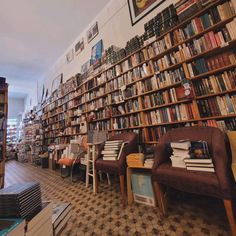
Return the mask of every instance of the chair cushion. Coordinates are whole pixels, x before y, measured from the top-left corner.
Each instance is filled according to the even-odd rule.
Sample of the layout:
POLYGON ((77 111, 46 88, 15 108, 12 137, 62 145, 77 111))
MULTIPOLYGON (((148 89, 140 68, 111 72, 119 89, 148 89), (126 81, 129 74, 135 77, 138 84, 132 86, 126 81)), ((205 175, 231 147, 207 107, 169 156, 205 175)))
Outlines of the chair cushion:
POLYGON ((107 160, 109 161, 103 160, 101 159, 103 158, 98 158, 96 161, 96 170, 100 170, 106 173, 118 173, 119 169, 118 161, 113 161, 107 160))
POLYGON ((161 184, 167 185, 179 190, 188 192, 193 193, 206 195, 221 198, 222 194, 220 190, 219 183, 217 177, 215 173, 196 171, 191 171, 184 168, 171 167, 171 162, 167 162, 162 164, 157 168, 153 170, 153 180, 161 184))
POLYGON ((62 165, 71 166, 72 166, 74 159, 68 158, 61 158, 58 162, 58 164, 62 165))

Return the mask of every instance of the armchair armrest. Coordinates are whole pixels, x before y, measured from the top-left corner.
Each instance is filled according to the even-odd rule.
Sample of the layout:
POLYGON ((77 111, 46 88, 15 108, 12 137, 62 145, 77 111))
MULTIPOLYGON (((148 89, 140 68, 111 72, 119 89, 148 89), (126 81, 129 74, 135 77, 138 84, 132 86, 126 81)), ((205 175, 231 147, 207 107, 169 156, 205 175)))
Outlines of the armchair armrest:
POLYGON ((234 185, 234 179, 231 167, 231 162, 232 162, 231 158, 230 151, 226 152, 229 147, 228 146, 226 150, 226 146, 221 143, 216 141, 213 148, 212 153, 212 159, 214 164, 216 175, 218 179, 222 192, 225 196, 225 197, 230 198, 232 193, 233 183, 234 185))
POLYGON ((171 154, 170 149, 169 151, 165 144, 166 143, 161 143, 157 145, 154 150, 154 159, 153 170, 155 169, 163 163, 169 160, 169 158, 171 154))

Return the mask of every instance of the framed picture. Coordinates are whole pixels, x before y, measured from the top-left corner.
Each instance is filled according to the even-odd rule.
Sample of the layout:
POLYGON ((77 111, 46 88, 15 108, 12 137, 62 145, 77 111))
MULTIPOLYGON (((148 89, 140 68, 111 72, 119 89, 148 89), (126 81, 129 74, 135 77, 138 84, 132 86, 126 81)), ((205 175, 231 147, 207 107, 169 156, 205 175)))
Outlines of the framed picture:
POLYGON ((81 74, 83 74, 87 72, 89 70, 90 64, 91 63, 89 59, 88 61, 83 64, 82 63, 81 70, 81 74))
MULTIPOLYGON (((63 73, 61 73, 61 74, 57 76, 57 77, 53 79, 51 87, 51 94, 57 89, 59 88, 60 84, 64 83, 63 82, 63 73)), ((47 97, 46 93, 45 96, 46 97, 47 97)))
POLYGON ((97 42, 92 48, 91 55, 91 59, 90 61, 91 65, 95 65, 100 63, 101 61, 103 49, 103 41, 101 40, 97 42))
POLYGON ((163 3, 166 0, 127 0, 128 2, 129 9, 131 20, 132 26, 142 19, 142 18, 148 14, 154 9, 163 3))
POLYGON ((91 26, 89 30, 87 32, 87 39, 88 43, 97 36, 95 35, 98 35, 98 23, 96 22, 95 24, 91 26))
POLYGON ((84 38, 82 38, 75 46, 75 54, 77 55, 83 51, 84 49, 84 38))
POLYGON ((74 59, 74 49, 72 49, 66 54, 66 58, 68 64, 69 63, 74 59))

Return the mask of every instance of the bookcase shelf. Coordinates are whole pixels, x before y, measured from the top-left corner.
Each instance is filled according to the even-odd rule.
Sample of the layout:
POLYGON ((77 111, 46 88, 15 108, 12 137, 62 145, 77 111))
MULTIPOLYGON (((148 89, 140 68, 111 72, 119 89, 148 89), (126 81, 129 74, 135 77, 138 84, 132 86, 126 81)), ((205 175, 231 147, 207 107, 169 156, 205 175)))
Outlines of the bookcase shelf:
MULTIPOLYGON (((232 94, 236 93, 236 72, 234 73, 236 66, 236 37, 232 38, 225 43, 218 44, 215 34, 222 34, 222 29, 232 22, 236 16, 235 12, 227 13, 227 17, 213 21, 207 27, 203 26, 204 21, 200 17, 209 12, 215 7, 226 2, 226 0, 217 0, 207 5, 185 20, 179 23, 146 44, 142 47, 113 65, 105 67, 79 83, 62 96, 59 96, 44 107, 45 112, 44 121, 48 127, 54 124, 59 125, 56 129, 49 129, 47 132, 70 129, 71 135, 52 135, 49 139, 66 136, 71 137, 78 135, 86 135, 86 132, 78 132, 83 117, 87 124, 88 129, 106 130, 110 133, 132 130, 140 133, 141 142, 148 144, 157 144, 160 137, 168 128, 186 125, 201 125, 201 121, 208 126, 208 120, 222 121, 235 118, 231 111, 232 107, 236 109, 235 99, 232 94), (179 90, 187 81, 192 85, 192 96, 182 98, 179 94, 179 90), (220 73, 227 73, 235 75, 234 84, 226 83, 225 78, 219 80, 220 73), (214 34, 215 39, 209 38, 211 47, 196 48, 197 42, 204 40, 214 34), (188 25, 196 23, 195 31, 187 34, 188 25), (202 88, 214 82, 214 87, 211 92, 202 88), (212 115, 218 114, 221 106, 225 108, 224 115, 212 115), (209 108, 209 114, 201 112, 204 105, 204 112, 209 108), (197 25, 197 17, 201 21, 202 26, 197 25), (155 47, 162 44, 166 45, 162 48, 155 47), (64 119, 58 118, 65 112, 64 119), (219 91, 214 91, 216 85, 219 91), (193 44, 195 51, 190 48, 193 44), (222 90, 221 86, 228 87, 222 90), (204 59, 205 69, 202 65, 204 59), (80 109, 80 114, 75 113, 80 109), (156 134, 156 140, 152 140, 156 134), (56 121, 50 120, 52 117, 56 121), (64 123, 60 126, 60 122, 64 123)), ((236 124, 232 129, 236 129, 236 124)))

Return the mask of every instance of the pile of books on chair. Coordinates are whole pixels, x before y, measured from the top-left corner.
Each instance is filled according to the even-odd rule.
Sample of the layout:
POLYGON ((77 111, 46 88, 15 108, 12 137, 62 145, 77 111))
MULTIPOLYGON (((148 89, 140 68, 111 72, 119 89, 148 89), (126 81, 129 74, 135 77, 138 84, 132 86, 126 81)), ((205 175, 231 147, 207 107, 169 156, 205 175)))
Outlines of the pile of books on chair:
POLYGON ((185 165, 184 159, 189 158, 190 158, 190 152, 191 142, 189 141, 179 141, 177 142, 171 142, 170 145, 173 151, 173 152, 170 158, 171 158, 173 168, 174 167, 178 167, 183 168, 187 167, 185 165))
POLYGON ((211 158, 210 157, 207 142, 205 141, 192 141, 191 144, 191 158, 188 158, 184 159, 184 160, 187 170, 203 171, 208 172, 215 172, 213 163, 211 158))
POLYGON ((123 146, 124 148, 125 142, 122 140, 115 140, 111 141, 106 141, 104 147, 103 152, 102 150, 103 160, 113 160, 111 161, 119 160, 120 156, 122 152, 123 146))
POLYGON ((173 151, 172 156, 170 157, 172 162, 172 166, 175 167, 187 168, 187 170, 201 171, 210 172, 215 172, 213 163, 211 158, 210 157, 207 142, 202 140, 196 141, 190 141, 184 140, 186 141, 171 142, 170 145, 173 151))

